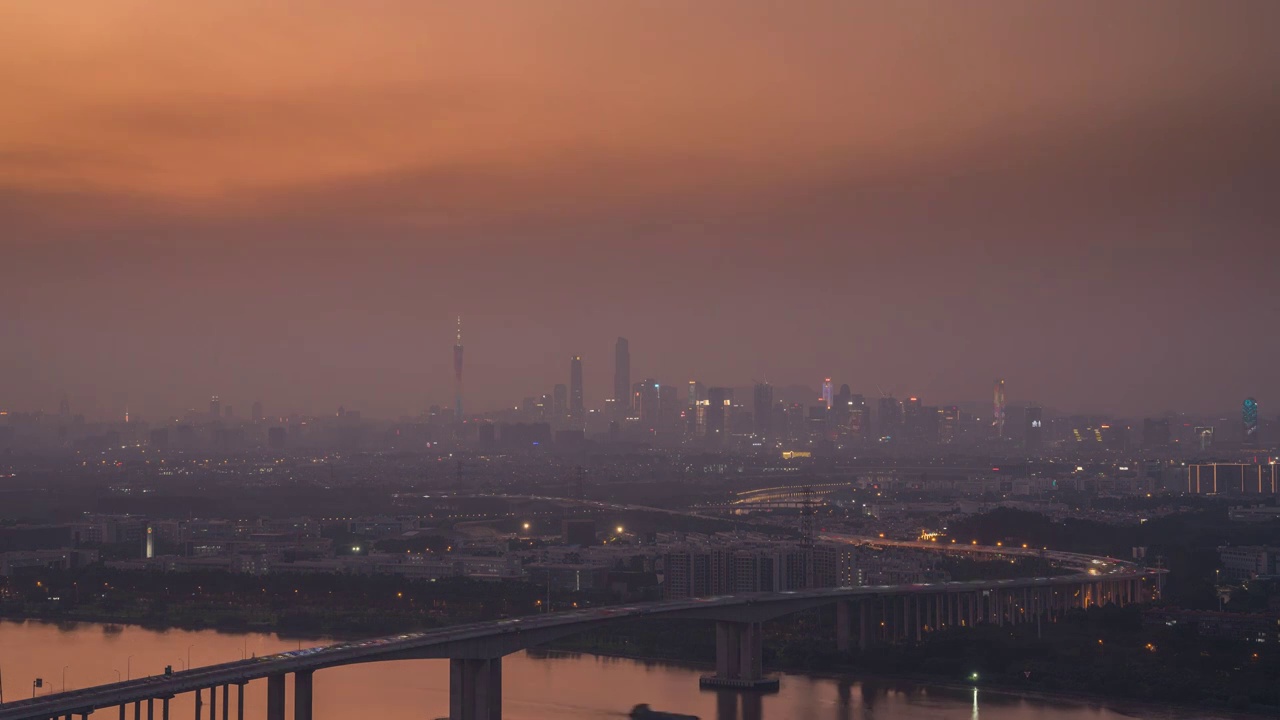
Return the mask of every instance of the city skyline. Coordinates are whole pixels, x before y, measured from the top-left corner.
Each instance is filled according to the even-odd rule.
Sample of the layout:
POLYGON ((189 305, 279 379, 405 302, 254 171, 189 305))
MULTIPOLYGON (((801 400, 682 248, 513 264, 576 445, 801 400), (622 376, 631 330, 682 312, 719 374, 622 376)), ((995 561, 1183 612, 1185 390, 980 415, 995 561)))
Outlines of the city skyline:
POLYGON ((136 11, 135 0, 106 0, 87 8, 41 3, 8 14, 0 74, 23 94, 0 125, 0 301, 5 352, 0 352, 0 405, 51 408, 65 392, 81 407, 162 416, 218 392, 315 413, 345 404, 387 417, 453 403, 451 343, 458 313, 467 316, 466 406, 495 407, 565 379, 565 358, 581 352, 589 404, 611 396, 611 345, 619 334, 632 341, 632 377, 738 385, 846 380, 871 397, 880 386, 932 398, 983 398, 994 376, 1008 378, 1012 401, 1136 415, 1175 409, 1219 413, 1251 395, 1266 409, 1280 405, 1279 338, 1266 328, 1280 308, 1268 262, 1280 218, 1269 188, 1279 185, 1280 49, 1268 32, 1280 19, 1276 2, 1045 2, 1011 16, 1004 3, 802 4, 784 9, 751 0, 643 7, 568 1, 553 12, 510 0, 499 11, 400 4, 393 14, 338 0, 317 3, 305 16, 250 0, 136 11))
MULTIPOLYGON (((539 396, 564 402, 564 415, 582 420, 581 412, 619 412, 614 404, 621 377, 632 375, 630 340, 619 335, 615 340, 614 364, 591 373, 592 364, 581 354, 565 355, 567 383, 553 377, 520 391, 503 401, 462 409, 460 317, 455 319, 458 324, 450 381, 453 394, 447 398, 439 391, 426 393, 418 404, 396 406, 354 398, 341 399, 331 407, 319 406, 313 401, 302 407, 290 406, 272 407, 267 417, 282 417, 295 414, 324 416, 346 407, 370 417, 395 418, 424 414, 430 407, 438 407, 457 418, 476 417, 518 408, 521 400, 539 396), (599 379, 599 388, 591 383, 599 379)), ((780 391, 809 390, 809 399, 801 404, 830 408, 835 387, 848 386, 851 392, 863 396, 870 406, 883 398, 895 398, 901 403, 911 400, 941 408, 956 404, 984 408, 998 435, 1007 434, 1002 417, 991 411, 991 399, 982 399, 983 392, 990 393, 991 382, 965 396, 927 395, 902 386, 864 382, 829 374, 816 380, 799 378, 791 382, 770 382, 767 375, 734 382, 717 381, 714 375, 696 374, 685 381, 654 378, 652 373, 640 373, 674 390, 685 400, 693 387, 721 387, 744 393, 736 402, 751 406, 750 390, 763 384, 780 391)), ((1229 419, 1240 414, 1240 403, 1252 404, 1253 417, 1271 418, 1267 403, 1256 400, 1256 394, 1224 399, 1221 408, 1188 408, 1171 402, 1159 408, 1126 412, 1104 407, 1086 407, 1043 402, 1038 396, 1014 394, 1006 400, 1005 377, 994 379, 996 402, 1011 408, 1033 408, 1069 415, 1092 415, 1136 418, 1165 416, 1170 413, 1229 419)), ((97 421, 118 419, 122 414, 140 420, 171 418, 193 413, 221 417, 237 404, 221 405, 225 389, 211 395, 204 395, 185 406, 175 405, 166 410, 138 412, 136 404, 131 412, 127 399, 118 407, 104 408, 89 402, 86 410, 67 392, 57 397, 58 414, 85 414, 97 421), (207 400, 209 411, 200 410, 200 404, 207 400)), ((251 406, 250 417, 262 417, 264 400, 272 406, 270 395, 238 396, 240 407, 251 406)), ((0 411, 53 413, 52 405, 27 407, 0 404, 0 411)), ((626 411, 631 409, 634 391, 628 391, 626 411)), ((412 396, 408 388, 401 396, 412 396)))

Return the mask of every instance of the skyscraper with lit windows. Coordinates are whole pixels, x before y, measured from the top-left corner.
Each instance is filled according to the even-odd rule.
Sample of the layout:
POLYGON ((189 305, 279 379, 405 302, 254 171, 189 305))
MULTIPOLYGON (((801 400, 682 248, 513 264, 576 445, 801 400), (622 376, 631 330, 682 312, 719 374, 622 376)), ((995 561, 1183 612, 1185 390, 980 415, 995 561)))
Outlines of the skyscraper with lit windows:
POLYGON ((1244 444, 1248 446, 1257 446, 1259 441, 1258 432, 1258 404, 1255 398, 1249 397, 1243 401, 1242 408, 1242 416, 1244 444))

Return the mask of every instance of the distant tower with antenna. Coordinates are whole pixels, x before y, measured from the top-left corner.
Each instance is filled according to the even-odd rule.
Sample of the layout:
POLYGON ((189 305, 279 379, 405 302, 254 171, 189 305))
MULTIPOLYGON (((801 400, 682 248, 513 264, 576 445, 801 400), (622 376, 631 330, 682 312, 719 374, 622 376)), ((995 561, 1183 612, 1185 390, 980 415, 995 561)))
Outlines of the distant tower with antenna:
POLYGON ((463 416, 463 354, 464 350, 462 341, 461 330, 461 318, 459 314, 457 321, 457 327, 456 342, 454 349, 455 387, 455 420, 461 423, 463 416))
POLYGON ((995 431, 995 438, 1004 440, 1005 434, 1006 410, 1005 379, 999 379, 995 381, 994 388, 993 419, 992 424, 995 431))

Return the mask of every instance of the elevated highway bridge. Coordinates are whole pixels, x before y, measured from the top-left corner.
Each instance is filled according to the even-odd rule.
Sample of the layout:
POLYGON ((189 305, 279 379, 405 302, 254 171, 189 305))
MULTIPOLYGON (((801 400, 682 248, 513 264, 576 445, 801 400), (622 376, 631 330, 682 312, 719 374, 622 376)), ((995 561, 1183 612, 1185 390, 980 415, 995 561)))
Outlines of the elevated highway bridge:
POLYGON ((1162 571, 1112 559, 1032 549, 973 546, 945 546, 841 535, 823 535, 823 540, 936 550, 1048 557, 1071 566, 1071 575, 1004 580, 829 588, 684 599, 545 614, 309 648, 0 704, 0 720, 42 720, 96 717, 170 720, 169 700, 178 694, 195 693, 195 720, 216 720, 221 694, 221 718, 231 720, 231 687, 235 687, 235 719, 245 720, 244 685, 261 679, 267 682, 266 720, 285 720, 286 676, 294 675, 293 720, 312 720, 314 673, 324 669, 362 663, 435 658, 450 659, 450 720, 500 720, 502 711, 502 659, 505 655, 620 622, 642 619, 691 619, 715 623, 717 641, 716 669, 701 681, 708 686, 765 690, 778 684, 762 670, 761 623, 798 612, 831 605, 836 607, 836 643, 843 650, 902 639, 920 639, 928 632, 985 623, 1000 625, 1057 620, 1070 609, 1110 603, 1126 604, 1153 599, 1159 591, 1155 581, 1162 571))

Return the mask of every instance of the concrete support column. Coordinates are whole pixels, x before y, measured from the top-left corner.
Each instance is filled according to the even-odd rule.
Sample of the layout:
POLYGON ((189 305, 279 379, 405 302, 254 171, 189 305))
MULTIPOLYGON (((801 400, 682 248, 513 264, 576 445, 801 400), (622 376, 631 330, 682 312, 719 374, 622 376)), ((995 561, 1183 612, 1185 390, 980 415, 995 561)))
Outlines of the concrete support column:
POLYGON ((267 682, 267 720, 285 720, 285 692, 286 678, 284 674, 268 675, 267 682))
POLYGON ((865 651, 868 645, 868 639, 870 631, 869 605, 869 601, 863 600, 858 603, 859 611, 859 649, 865 651))
POLYGON ((485 659, 469 659, 455 658, 450 660, 450 720, 501 720, 501 658, 485 659))
POLYGON ((737 678, 741 636, 736 623, 717 621, 716 626, 717 649, 716 658, 716 674, 718 678, 733 679, 737 678))
POLYGON ((760 622, 746 624, 742 631, 742 638, 739 644, 740 660, 740 667, 739 678, 754 681, 761 679, 763 675, 762 668, 762 630, 760 622))
POLYGON ((246 683, 242 682, 237 683, 237 720, 244 720, 244 689, 246 683))
POLYGON ((161 699, 162 707, 162 720, 169 720, 169 705, 170 697, 165 697, 161 699))
POLYGON ((836 603, 835 609, 836 617, 836 629, 835 627, 837 650, 840 652, 847 652, 850 650, 852 630, 851 625, 851 609, 849 601, 841 600, 836 603))
POLYGON ((228 685, 222 685, 222 720, 229 720, 230 706, 229 690, 230 686, 228 685))
POLYGON ((155 720, 154 713, 154 698, 148 698, 147 703, 147 720, 155 720))
POLYGON ((209 701, 210 711, 209 720, 217 720, 217 686, 209 687, 210 703, 209 701))
POLYGON ((923 598, 920 596, 913 597, 915 608, 915 615, 914 626, 915 640, 918 644, 922 639, 922 611, 921 602, 923 598))
POLYGON ((134 706, 134 716, 135 720, 141 720, 141 701, 135 701, 134 706))
POLYGON ((294 720, 312 720, 313 696, 312 692, 313 686, 313 671, 299 671, 294 673, 294 688, 295 692, 294 707, 294 720))
POLYGON ((125 720, 126 714, 125 704, 119 705, 119 720, 125 720))
POLYGON ((195 720, 202 720, 203 706, 203 699, 202 694, 203 690, 197 689, 195 692, 195 720))

